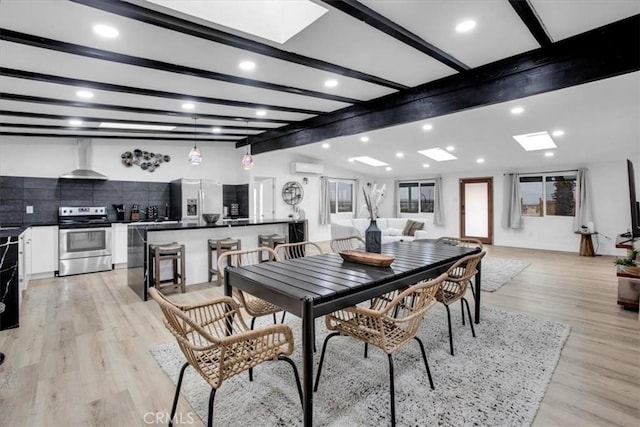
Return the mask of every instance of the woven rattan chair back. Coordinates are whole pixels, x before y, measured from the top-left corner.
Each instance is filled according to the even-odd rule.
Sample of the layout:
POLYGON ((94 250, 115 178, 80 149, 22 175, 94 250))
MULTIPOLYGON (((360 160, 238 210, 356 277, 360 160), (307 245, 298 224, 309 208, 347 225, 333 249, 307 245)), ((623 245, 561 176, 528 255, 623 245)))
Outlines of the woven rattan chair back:
MULTIPOLYGON (((255 249, 245 250, 229 251, 222 254, 218 259, 218 271, 224 279, 224 270, 226 266, 238 267, 239 266, 246 266, 260 263, 267 259, 270 261, 280 261, 280 257, 275 250, 268 247, 260 247, 255 249)), ((233 295, 250 316, 254 318, 273 314, 281 311, 280 308, 268 302, 253 296, 233 287, 233 295)))
POLYGON ((338 238, 331 240, 330 245, 331 250, 335 253, 338 253, 345 250, 351 250, 365 247, 365 241, 359 236, 350 236, 348 237, 338 238))
POLYGON ((282 259, 293 259, 316 255, 323 254, 323 252, 319 245, 313 242, 303 241, 305 242, 290 243, 278 245, 276 248, 276 252, 280 255, 282 259))
POLYGON ((436 299, 443 304, 448 305, 465 296, 468 284, 477 272, 477 265, 486 254, 483 250, 482 252, 464 257, 451 266, 447 272, 447 278, 443 282, 440 289, 436 295, 436 299))
POLYGON ((165 327, 174 335, 187 361, 182 367, 176 388, 170 419, 175 415, 181 385, 185 369, 190 365, 211 387, 209 405, 208 426, 212 426, 213 407, 215 394, 225 380, 248 370, 268 360, 285 360, 293 367, 299 395, 302 401, 299 377, 294 363, 285 356, 291 355, 294 349, 294 341, 292 331, 288 326, 280 324, 266 326, 253 331, 243 321, 238 303, 230 297, 220 297, 203 303, 191 305, 176 305, 154 288, 150 288, 148 294, 159 305, 164 316, 165 327))
POLYGON ((441 238, 436 239, 436 243, 440 243, 455 246, 467 247, 471 248, 476 247, 483 249, 483 243, 479 239, 473 238, 444 237, 439 237, 441 238))

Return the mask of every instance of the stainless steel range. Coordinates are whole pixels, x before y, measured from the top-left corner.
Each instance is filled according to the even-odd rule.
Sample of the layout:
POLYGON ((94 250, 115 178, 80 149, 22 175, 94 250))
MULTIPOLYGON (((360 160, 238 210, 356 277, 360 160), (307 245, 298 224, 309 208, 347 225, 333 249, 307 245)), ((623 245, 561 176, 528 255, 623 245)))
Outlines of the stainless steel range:
POLYGON ((63 276, 108 270, 112 269, 112 229, 106 214, 106 207, 60 207, 58 216, 59 220, 59 276, 63 276))

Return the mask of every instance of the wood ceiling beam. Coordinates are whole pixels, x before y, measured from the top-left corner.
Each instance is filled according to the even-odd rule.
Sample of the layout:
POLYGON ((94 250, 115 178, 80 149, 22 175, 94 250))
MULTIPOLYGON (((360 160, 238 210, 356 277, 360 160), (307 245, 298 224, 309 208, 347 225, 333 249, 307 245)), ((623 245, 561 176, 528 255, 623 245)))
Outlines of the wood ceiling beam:
POLYGON ((325 114, 321 111, 254 103, 193 95, 127 86, 88 80, 72 78, 9 68, 4 67, 0 67, 0 75, 8 77, 38 81, 49 83, 92 89, 154 97, 184 101, 190 101, 208 104, 231 106, 240 108, 261 109, 290 113, 313 115, 325 114))
MULTIPOLYGON (((57 138, 81 138, 102 139, 125 140, 161 141, 188 141, 193 143, 194 139, 193 138, 178 138, 169 136, 165 137, 121 135, 110 135, 88 134, 83 133, 69 134, 38 133, 32 132, 20 132, 0 131, 0 136, 38 137, 57 138)), ((198 138, 197 141, 199 144, 203 142, 232 142, 236 140, 223 141, 209 138, 198 138)))
POLYGON ((552 44, 552 40, 545 27, 542 21, 533 7, 528 0, 509 0, 509 2, 512 7, 537 41, 543 48, 552 44))
POLYGON ((214 42, 256 53, 262 55, 337 74, 397 90, 407 89, 407 86, 365 73, 313 58, 286 51, 261 43, 225 32, 200 24, 122 1, 86 0, 70 0, 73 2, 160 27, 214 42))
POLYGON ((358 104, 361 100, 331 94, 256 80, 194 68, 166 62, 137 57, 60 41, 18 32, 11 30, 0 28, 0 40, 86 57, 156 70, 206 79, 219 81, 298 95, 323 99, 350 104, 358 104))
MULTIPOLYGON (((36 130, 34 129, 57 131, 90 132, 88 131, 111 133, 158 134, 165 134, 175 136, 182 136, 193 137, 194 133, 194 129, 188 130, 160 130, 138 129, 112 128, 107 128, 96 126, 86 126, 54 125, 30 124, 19 123, 0 122, 0 128, 29 129, 36 130)), ((246 138, 245 134, 239 134, 219 133, 213 134, 210 132, 197 132, 194 134, 204 136, 211 140, 224 141, 238 141, 239 138, 246 138)))
MULTIPOLYGON (((631 17, 558 42, 546 47, 537 49, 432 82, 319 117, 313 118, 251 137, 252 153, 257 154, 277 150, 301 146, 341 136, 351 135, 436 117, 473 108, 500 103, 612 77, 640 70, 640 14, 631 17)), ((243 139, 237 146, 247 144, 243 139)))
POLYGON ((440 62, 458 71, 468 70, 469 67, 451 55, 424 40, 419 36, 394 22, 370 8, 355 0, 321 0, 324 2, 352 17, 358 19, 400 41, 426 54, 440 62))

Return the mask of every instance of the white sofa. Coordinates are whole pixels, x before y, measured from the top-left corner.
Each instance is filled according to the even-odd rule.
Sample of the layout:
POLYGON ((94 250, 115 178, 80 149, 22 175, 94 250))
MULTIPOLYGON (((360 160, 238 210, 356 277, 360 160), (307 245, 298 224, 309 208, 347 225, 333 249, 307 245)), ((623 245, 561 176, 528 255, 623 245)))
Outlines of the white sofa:
MULTIPOLYGON (((410 241, 429 238, 426 229, 426 218, 413 219, 413 220, 425 223, 423 230, 416 230, 414 236, 408 236, 402 234, 408 218, 379 218, 375 221, 382 232, 382 243, 398 241, 410 241)), ((370 224, 370 220, 366 218, 351 218, 353 219, 335 220, 331 222, 331 237, 332 239, 356 235, 364 239, 366 230, 370 224)))

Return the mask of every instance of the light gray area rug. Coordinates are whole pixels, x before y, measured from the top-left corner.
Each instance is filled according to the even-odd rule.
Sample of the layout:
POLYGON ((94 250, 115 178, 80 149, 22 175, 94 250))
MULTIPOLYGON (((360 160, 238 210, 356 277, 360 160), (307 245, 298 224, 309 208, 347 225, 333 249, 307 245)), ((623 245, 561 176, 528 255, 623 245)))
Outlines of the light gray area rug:
MULTIPOLYGON (((464 327, 455 309, 452 314, 456 356, 450 356, 447 329, 446 312, 443 306, 437 305, 428 312, 419 335, 424 342, 436 390, 429 389, 428 380, 417 342, 410 342, 394 354, 397 424, 407 426, 456 425, 524 426, 532 423, 570 331, 566 325, 485 307, 480 325, 476 325, 477 338, 472 338, 468 324, 464 327)), ((377 348, 370 348, 368 359, 363 358, 363 344, 347 337, 334 337, 329 342, 318 393, 314 393, 314 426, 378 426, 390 424, 388 363, 386 355, 377 348)), ((285 426, 302 425, 302 412, 291 367, 283 361, 263 363, 254 370, 254 381, 250 382, 246 373, 226 381, 217 393, 214 411, 214 424, 220 426, 285 426)), ((183 382, 182 393, 200 417, 206 420, 210 387, 189 367, 183 382)), ((185 358, 174 343, 152 349, 153 357, 175 383, 185 358)), ((318 351, 314 356, 314 372, 318 364, 322 342, 327 332, 321 319, 316 319, 318 351)), ((287 323, 292 327, 299 347, 300 320, 289 314, 287 323)), ((291 356, 302 372, 300 348, 291 356)), ((166 410, 170 411, 171 401, 166 401, 166 410)))
POLYGON ((494 292, 505 284, 527 267, 530 263, 522 260, 487 256, 482 261, 481 291, 494 292))

